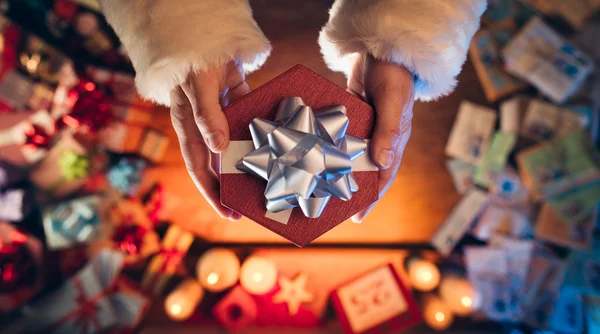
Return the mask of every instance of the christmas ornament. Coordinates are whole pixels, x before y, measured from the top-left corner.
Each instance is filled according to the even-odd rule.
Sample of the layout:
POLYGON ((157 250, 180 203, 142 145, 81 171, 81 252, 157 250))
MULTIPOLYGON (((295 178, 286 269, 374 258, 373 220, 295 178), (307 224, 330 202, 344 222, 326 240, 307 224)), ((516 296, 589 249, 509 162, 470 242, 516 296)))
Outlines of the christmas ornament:
POLYGON ((298 313, 301 304, 311 302, 313 299, 313 294, 307 291, 305 287, 307 279, 306 274, 300 274, 292 280, 282 276, 279 280, 280 289, 273 297, 273 303, 285 303, 287 304, 290 315, 294 315, 298 313))

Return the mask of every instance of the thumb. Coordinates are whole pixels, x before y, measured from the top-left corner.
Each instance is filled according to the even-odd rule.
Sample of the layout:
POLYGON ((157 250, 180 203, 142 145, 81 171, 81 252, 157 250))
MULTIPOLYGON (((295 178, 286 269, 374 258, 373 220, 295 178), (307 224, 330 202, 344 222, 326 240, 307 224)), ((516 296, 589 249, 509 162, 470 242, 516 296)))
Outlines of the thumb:
POLYGON ((215 153, 219 153, 226 149, 229 143, 229 129, 227 121, 223 113, 220 103, 220 76, 214 71, 207 71, 189 75, 182 87, 185 94, 189 100, 192 107, 195 122, 206 144, 211 151, 215 153))
POLYGON ((412 117, 413 95, 413 89, 412 82, 403 79, 403 77, 411 78, 399 72, 407 70, 392 64, 378 63, 367 69, 365 88, 368 99, 373 103, 376 114, 376 123, 371 144, 371 152, 373 161, 383 170, 390 168, 403 152, 399 145, 407 139, 403 138, 410 135, 412 117))

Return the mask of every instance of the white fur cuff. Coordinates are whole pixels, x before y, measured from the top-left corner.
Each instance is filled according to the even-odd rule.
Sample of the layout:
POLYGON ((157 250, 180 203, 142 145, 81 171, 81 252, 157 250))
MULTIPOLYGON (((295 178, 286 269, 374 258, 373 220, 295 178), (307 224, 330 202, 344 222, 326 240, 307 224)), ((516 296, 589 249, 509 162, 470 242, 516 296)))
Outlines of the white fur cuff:
POLYGON ((247 0, 100 0, 103 11, 108 21, 113 27, 123 43, 131 59, 137 74, 136 83, 138 90, 142 96, 164 105, 170 105, 169 91, 184 81, 189 72, 203 70, 211 65, 224 63, 238 58, 244 65, 244 69, 249 72, 258 68, 264 63, 271 50, 270 44, 254 20, 247 0))
POLYGON ((456 77, 460 72, 466 57, 470 41, 479 26, 479 19, 486 7, 486 0, 336 0, 330 12, 329 22, 323 28, 320 34, 319 43, 327 65, 333 70, 344 72, 349 75, 357 55, 370 52, 375 58, 403 65, 415 74, 415 95, 418 100, 431 100, 450 93, 456 87, 456 77))

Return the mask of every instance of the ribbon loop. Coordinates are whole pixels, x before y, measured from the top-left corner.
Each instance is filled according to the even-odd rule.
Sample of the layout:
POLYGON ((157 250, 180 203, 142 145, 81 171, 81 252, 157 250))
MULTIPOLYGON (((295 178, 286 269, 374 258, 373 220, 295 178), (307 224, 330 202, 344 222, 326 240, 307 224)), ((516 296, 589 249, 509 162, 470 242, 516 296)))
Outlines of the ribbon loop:
POLYGON ((306 217, 318 218, 333 195, 345 201, 350 200, 353 193, 358 192, 358 185, 352 173, 352 162, 364 153, 367 147, 366 141, 346 134, 349 123, 345 106, 337 105, 314 111, 298 97, 283 99, 278 108, 275 122, 257 118, 252 121, 249 126, 255 150, 245 155, 235 166, 239 170, 267 180, 265 192, 267 211, 278 212, 299 206, 306 217))

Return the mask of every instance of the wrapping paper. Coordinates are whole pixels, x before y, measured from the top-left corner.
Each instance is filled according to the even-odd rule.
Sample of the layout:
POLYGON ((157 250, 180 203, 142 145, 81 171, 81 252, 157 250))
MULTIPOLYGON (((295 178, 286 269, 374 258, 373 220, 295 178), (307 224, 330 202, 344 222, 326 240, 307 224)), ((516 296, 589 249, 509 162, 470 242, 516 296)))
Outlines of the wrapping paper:
POLYGON ((171 225, 168 229, 162 241, 160 250, 152 259, 147 267, 142 279, 142 287, 149 291, 154 295, 159 295, 162 291, 171 276, 175 274, 182 260, 193 241, 193 235, 186 231, 175 225, 171 225))
POLYGON ((4 192, 0 192, 0 221, 21 221, 24 217, 24 199, 25 191, 22 189, 16 189, 10 190, 4 192))
POLYGON ((90 196, 76 199, 46 208, 43 214, 43 225, 48 248, 53 250, 71 247, 77 244, 88 243, 102 235, 102 215, 100 203, 100 198, 96 196, 90 196))
MULTIPOLYGON (((252 138, 249 126, 253 119, 258 118, 269 120, 275 119, 278 105, 286 98, 296 96, 300 97, 306 105, 316 110, 334 105, 342 105, 346 106, 349 122, 346 134, 362 139, 370 138, 374 124, 374 113, 371 107, 359 98, 349 93, 306 68, 298 65, 225 108, 224 112, 230 127, 230 148, 234 148, 237 142, 251 149, 232 160, 234 166, 248 152, 252 150, 252 138)), ((360 189, 348 202, 337 198, 331 198, 327 208, 319 218, 306 218, 301 209, 293 209, 288 219, 266 215, 267 211, 264 200, 265 182, 259 179, 233 169, 230 174, 220 169, 221 199, 222 204, 258 223, 297 245, 302 247, 374 202, 378 199, 378 171, 365 171, 353 173, 360 189), (283 225, 282 220, 288 222, 283 225)), ((221 161, 221 166, 233 165, 221 161)), ((224 153, 221 158, 228 157, 224 153)))
POLYGON ((88 265, 57 290, 25 308, 24 312, 25 316, 29 320, 24 331, 29 332, 60 333, 86 333, 105 332, 112 329, 122 329, 133 328, 140 321, 141 317, 146 311, 149 303, 147 299, 119 277, 123 263, 122 255, 118 252, 103 250, 90 261, 88 265))
POLYGON ((22 233, 13 226, 5 222, 0 222, 0 245, 11 247, 20 247, 21 245, 26 248, 27 256, 34 262, 29 264, 20 263, 23 265, 34 266, 27 268, 19 267, 7 268, 6 266, 11 264, 13 260, 9 258, 4 258, 5 254, 0 246, 0 262, 3 271, 6 269, 18 271, 24 275, 17 281, 13 282, 10 291, 0 291, 0 312, 9 312, 25 303, 34 296, 41 290, 43 283, 42 271, 43 247, 42 243, 35 237, 22 233))

